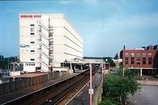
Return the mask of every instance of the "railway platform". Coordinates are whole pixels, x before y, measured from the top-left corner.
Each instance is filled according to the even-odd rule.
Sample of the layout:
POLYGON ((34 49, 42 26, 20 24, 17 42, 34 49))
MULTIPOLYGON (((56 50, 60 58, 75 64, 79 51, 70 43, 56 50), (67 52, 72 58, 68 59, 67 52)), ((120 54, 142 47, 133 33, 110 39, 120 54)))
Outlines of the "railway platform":
MULTIPOLYGON (((22 89, 14 92, 2 95, 0 95, 0 105, 1 105, 5 104, 4 105, 8 102, 12 100, 15 100, 16 99, 27 95, 38 91, 50 86, 61 82, 68 79, 73 77, 76 76, 82 72, 84 71, 79 71, 81 72, 76 72, 71 74, 65 75, 60 77, 46 82, 33 86, 22 89)), ((34 76, 30 74, 30 75, 28 74, 26 75, 24 76, 26 77, 32 76, 30 77, 34 76)), ((42 75, 40 74, 39 74, 37 75, 42 75)))

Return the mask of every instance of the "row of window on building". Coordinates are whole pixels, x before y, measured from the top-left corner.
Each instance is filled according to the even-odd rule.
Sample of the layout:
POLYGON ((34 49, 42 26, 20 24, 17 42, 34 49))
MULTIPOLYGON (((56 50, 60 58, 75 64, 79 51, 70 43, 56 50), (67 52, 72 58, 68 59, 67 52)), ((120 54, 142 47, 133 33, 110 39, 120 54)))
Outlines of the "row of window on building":
POLYGON ((35 35, 35 33, 34 24, 30 24, 30 35, 35 35))
POLYGON ((142 60, 142 64, 145 65, 147 64, 147 60, 148 62, 149 65, 153 64, 152 63, 152 53, 148 53, 148 56, 146 53, 142 53, 142 57, 140 53, 136 53, 136 56, 134 55, 135 53, 125 53, 125 64, 135 64, 135 61, 137 65, 140 65, 141 63, 141 58, 142 60), (129 55, 130 55, 130 56, 129 57, 129 55))
MULTIPOLYGON (((35 29, 34 24, 30 24, 30 35, 35 35, 35 29)), ((41 32, 41 28, 40 27, 39 32, 41 32)))
POLYGON ((35 63, 31 62, 29 62, 24 64, 27 66, 35 66, 35 63))

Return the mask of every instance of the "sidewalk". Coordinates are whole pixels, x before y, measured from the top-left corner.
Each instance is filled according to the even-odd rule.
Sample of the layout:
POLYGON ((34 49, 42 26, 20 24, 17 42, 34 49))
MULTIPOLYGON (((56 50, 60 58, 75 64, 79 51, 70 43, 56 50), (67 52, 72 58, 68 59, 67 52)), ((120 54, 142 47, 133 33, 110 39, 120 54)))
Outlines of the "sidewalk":
POLYGON ((157 86, 158 86, 158 81, 145 80, 139 80, 138 83, 142 85, 157 86))
POLYGON ((144 80, 138 80, 138 84, 139 83, 142 85, 157 86, 158 86, 158 79, 151 76, 143 76, 144 80))
POLYGON ((135 96, 129 95, 127 100, 125 101, 127 101, 127 105, 158 105, 158 99, 157 101, 158 93, 158 87, 156 86, 148 86, 142 85, 142 86, 141 90, 136 92, 134 95, 135 96))

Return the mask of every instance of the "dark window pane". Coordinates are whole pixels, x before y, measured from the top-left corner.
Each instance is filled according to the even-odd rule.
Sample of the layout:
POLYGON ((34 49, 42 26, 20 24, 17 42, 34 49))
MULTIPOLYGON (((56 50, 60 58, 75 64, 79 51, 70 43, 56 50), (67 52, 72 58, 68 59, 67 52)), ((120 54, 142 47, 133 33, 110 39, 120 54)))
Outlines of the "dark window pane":
POLYGON ((35 52, 35 50, 31 50, 30 52, 35 52))
POLYGON ((29 43, 33 44, 36 42, 32 41, 29 43))
POLYGON ((146 64, 146 61, 143 61, 143 64, 146 64))
POLYGON ((131 64, 134 64, 134 61, 131 61, 131 64))
POLYGON ((36 59, 31 59, 29 60, 34 61, 36 59))
POLYGON ((148 64, 151 65, 152 63, 152 61, 148 61, 148 64))
POLYGON ((32 35, 34 35, 34 33, 29 33, 32 35))
POLYGON ((34 24, 30 24, 30 26, 34 26, 34 24))

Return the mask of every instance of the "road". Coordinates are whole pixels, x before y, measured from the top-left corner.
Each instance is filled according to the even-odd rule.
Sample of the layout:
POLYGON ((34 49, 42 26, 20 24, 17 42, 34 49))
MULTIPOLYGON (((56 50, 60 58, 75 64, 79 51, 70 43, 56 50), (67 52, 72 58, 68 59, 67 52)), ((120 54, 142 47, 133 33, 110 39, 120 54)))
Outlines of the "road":
POLYGON ((133 98, 133 96, 129 96, 127 100, 127 102, 130 102, 126 105, 158 105, 158 97, 157 99, 158 95, 158 86, 142 86, 142 87, 141 91, 136 93, 134 96, 133 98))

